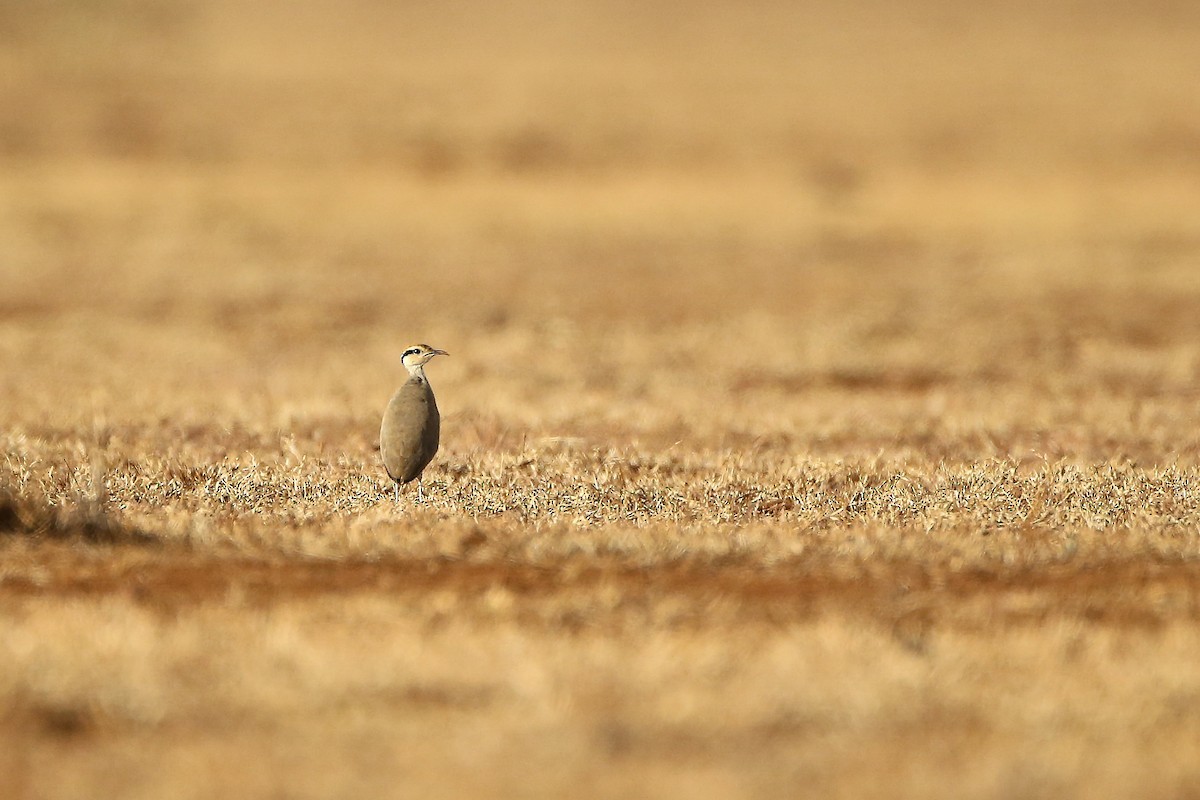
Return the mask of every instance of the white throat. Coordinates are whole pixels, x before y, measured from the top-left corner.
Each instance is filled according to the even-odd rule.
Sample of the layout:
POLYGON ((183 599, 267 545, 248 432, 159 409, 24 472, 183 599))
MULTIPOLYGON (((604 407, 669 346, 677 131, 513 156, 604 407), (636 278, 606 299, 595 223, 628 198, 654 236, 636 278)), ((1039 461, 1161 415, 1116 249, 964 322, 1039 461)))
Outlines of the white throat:
POLYGON ((423 364, 409 365, 408 363, 404 363, 404 365, 412 377, 422 381, 427 382, 423 367, 423 364))

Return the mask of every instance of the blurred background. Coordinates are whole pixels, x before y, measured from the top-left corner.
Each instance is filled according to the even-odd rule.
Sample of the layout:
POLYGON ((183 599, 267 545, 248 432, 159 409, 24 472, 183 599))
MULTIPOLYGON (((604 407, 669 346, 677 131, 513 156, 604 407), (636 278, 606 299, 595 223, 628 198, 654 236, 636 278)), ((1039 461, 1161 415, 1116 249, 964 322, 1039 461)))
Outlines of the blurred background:
POLYGON ((1190 390, 1200 369, 1200 80, 1200 6, 1183 0, 1022 2, 983 7, 939 0, 822 2, 467 2, 128 0, 106 3, 38 0, 0 5, 0 346, 25 377, 5 388, 14 407, 72 406, 75 388, 134 403, 130 385, 163 389, 130 415, 198 404, 216 380, 242 400, 261 381, 311 411, 348 404, 365 418, 393 378, 394 357, 406 343, 426 340, 461 356, 442 369, 451 385, 500 376, 522 361, 529 382, 585 391, 623 368, 671 373, 663 386, 625 382, 622 395, 662 402, 671 392, 824 386, 901 388, 953 381, 991 385, 1066 376, 1073 387, 1190 390), (716 355, 733 339, 745 345, 735 359, 716 355))
POLYGON ((998 797, 1197 796, 1200 406, 1200 3, 1195 0, 698 0, 0 0, 0 758, 0 797, 347 796, 495 797, 776 796, 953 796, 998 797), (423 475, 426 505, 396 504, 376 451, 381 412, 403 375, 399 354, 417 341, 450 351, 428 368, 443 416, 441 451, 423 475))

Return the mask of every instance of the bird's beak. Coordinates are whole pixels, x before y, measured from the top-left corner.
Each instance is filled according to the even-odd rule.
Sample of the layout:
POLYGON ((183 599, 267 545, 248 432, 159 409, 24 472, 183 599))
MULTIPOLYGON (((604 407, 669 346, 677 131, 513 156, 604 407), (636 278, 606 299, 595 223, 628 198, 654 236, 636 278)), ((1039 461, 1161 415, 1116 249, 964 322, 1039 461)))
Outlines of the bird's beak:
POLYGON ((449 353, 443 350, 435 349, 432 354, 435 355, 449 356, 449 353))

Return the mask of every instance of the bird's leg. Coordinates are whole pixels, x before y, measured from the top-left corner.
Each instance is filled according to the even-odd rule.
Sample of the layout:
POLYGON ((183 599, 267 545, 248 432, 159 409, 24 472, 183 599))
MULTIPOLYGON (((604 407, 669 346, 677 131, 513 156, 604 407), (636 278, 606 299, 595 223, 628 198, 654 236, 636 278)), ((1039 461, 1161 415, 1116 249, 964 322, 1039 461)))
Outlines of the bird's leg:
POLYGON ((400 499, 400 484, 395 482, 394 487, 394 502, 399 505, 400 499))
POLYGON ((418 479, 418 502, 424 502, 423 493, 423 482, 419 476, 418 479))

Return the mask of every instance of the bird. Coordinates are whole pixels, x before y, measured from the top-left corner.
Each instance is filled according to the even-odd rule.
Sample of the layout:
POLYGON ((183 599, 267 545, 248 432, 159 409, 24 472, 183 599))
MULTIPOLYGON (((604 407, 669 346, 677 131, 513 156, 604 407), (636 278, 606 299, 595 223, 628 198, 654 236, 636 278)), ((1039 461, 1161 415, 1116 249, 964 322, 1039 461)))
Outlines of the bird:
POLYGON ((401 486, 416 479, 418 483, 418 501, 423 500, 423 486, 420 479, 421 473, 431 461, 438 450, 440 437, 440 416, 434 395, 424 371, 424 366, 436 356, 450 354, 425 344, 417 344, 406 348, 400 360, 409 373, 409 378, 393 395, 384 413, 380 431, 380 450, 383 463, 388 475, 395 483, 395 500, 399 501, 401 486))

